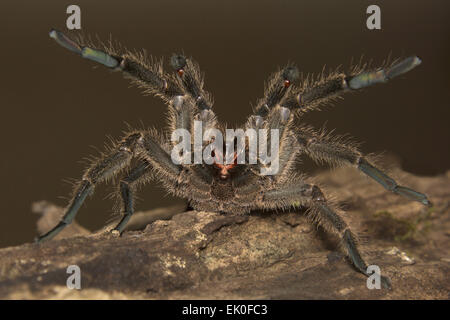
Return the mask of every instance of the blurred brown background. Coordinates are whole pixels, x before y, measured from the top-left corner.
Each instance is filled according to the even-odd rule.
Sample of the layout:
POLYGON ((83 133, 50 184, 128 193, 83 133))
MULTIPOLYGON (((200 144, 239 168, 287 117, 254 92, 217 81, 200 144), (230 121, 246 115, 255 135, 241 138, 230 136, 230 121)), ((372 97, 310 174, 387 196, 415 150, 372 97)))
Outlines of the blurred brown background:
MULTIPOLYGON (((391 51, 394 56, 419 55, 424 61, 420 67, 386 85, 375 86, 360 93, 349 95, 326 111, 307 114, 305 119, 317 127, 337 128, 337 133, 349 133, 363 143, 363 152, 389 151, 399 156, 405 170, 421 175, 436 175, 450 169, 449 126, 449 1, 363 1, 359 0, 257 1, 170 1, 166 0, 138 1, 2 1, 0 25, 1 99, 1 135, 2 155, 0 159, 1 191, 0 214, 0 247, 29 242, 36 236, 35 226, 36 216, 31 213, 30 206, 33 201, 45 199, 64 206, 66 201, 58 197, 68 195, 71 187, 62 181, 66 178, 80 178, 83 169, 82 158, 98 152, 90 146, 102 147, 108 134, 119 138, 126 122, 136 126, 140 122, 160 128, 164 125, 165 106, 158 99, 144 96, 117 73, 112 73, 59 47, 47 36, 51 26, 65 31, 66 9, 71 3, 81 6, 83 31, 107 40, 110 34, 129 48, 146 48, 151 55, 169 57, 171 53, 182 50, 197 60, 206 74, 206 86, 215 96, 215 110, 220 119, 232 125, 241 123, 251 110, 251 106, 261 95, 265 78, 278 67, 294 60, 303 72, 319 72, 323 66, 348 66, 352 57, 359 58, 362 54, 380 64, 391 51), (382 31, 366 30, 366 7, 377 3, 382 9, 382 31)), ((102 187, 81 211, 77 219, 83 225, 92 229, 100 228, 110 216, 112 203, 104 199, 110 189, 102 187)), ((137 209, 167 205, 178 200, 168 197, 156 186, 149 186, 140 194, 143 200, 137 209)), ((318 169, 306 161, 305 170, 313 171, 318 169)))

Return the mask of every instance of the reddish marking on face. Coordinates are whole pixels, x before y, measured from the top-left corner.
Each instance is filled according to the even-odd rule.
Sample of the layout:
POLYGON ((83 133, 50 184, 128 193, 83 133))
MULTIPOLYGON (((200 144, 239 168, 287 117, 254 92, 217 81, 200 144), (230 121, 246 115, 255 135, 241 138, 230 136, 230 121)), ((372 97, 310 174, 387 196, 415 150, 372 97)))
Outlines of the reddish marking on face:
MULTIPOLYGON (((237 164, 237 153, 235 152, 234 154, 233 163, 229 164, 224 164, 218 163, 215 161, 214 160, 214 165, 218 168, 220 169, 220 178, 223 179, 227 179, 230 175, 229 170, 236 166, 237 164)), ((217 155, 214 155, 217 160, 218 160, 217 155)))
POLYGON ((184 73, 184 70, 182 69, 178 69, 177 72, 180 77, 182 77, 184 73))
POLYGON ((292 83, 288 80, 284 80, 284 85, 287 89, 291 84, 292 83))

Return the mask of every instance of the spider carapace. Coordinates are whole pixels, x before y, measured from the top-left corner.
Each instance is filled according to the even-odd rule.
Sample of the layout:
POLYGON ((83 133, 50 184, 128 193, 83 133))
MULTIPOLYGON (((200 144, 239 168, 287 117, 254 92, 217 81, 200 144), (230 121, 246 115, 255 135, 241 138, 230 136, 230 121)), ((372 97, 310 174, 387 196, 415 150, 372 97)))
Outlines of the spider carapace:
MULTIPOLYGON (((203 89, 203 80, 197 64, 181 55, 173 55, 169 61, 175 72, 165 73, 162 64, 142 54, 114 48, 112 44, 96 46, 80 37, 73 39, 59 31, 51 30, 50 35, 58 44, 87 59, 103 65, 110 69, 121 71, 135 84, 144 89, 145 93, 160 97, 168 107, 169 129, 165 134, 159 134, 154 130, 133 130, 87 168, 79 182, 63 217, 57 226, 38 238, 38 242, 51 239, 74 219, 81 205, 97 184, 122 172, 117 194, 121 199, 122 218, 113 231, 120 234, 133 213, 134 194, 138 186, 152 179, 158 179, 170 193, 188 200, 190 206, 199 211, 211 211, 235 214, 245 214, 255 210, 272 210, 305 207, 307 216, 315 223, 340 237, 343 249, 357 270, 368 276, 367 265, 359 253, 356 238, 341 215, 336 204, 326 198, 319 187, 309 182, 305 176, 296 173, 296 164, 299 157, 305 154, 320 163, 324 162, 333 165, 351 165, 377 182, 389 191, 426 205, 431 205, 425 195, 396 183, 393 179, 373 165, 369 159, 360 152, 355 144, 341 136, 333 136, 298 122, 302 114, 326 104, 346 92, 358 90, 378 83, 382 83, 411 70, 420 64, 421 60, 415 56, 385 64, 382 68, 371 68, 366 64, 359 64, 346 73, 337 71, 315 77, 300 78, 296 66, 289 65, 273 74, 267 83, 264 94, 242 127, 243 130, 256 129, 278 130, 280 139, 278 151, 279 171, 273 175, 261 174, 261 170, 267 165, 260 161, 252 164, 237 164, 234 158, 230 164, 222 164, 216 161, 211 164, 200 163, 182 164, 174 163, 171 154, 174 144, 170 134, 178 129, 193 131, 194 121, 201 122, 203 132, 212 127, 224 132, 212 109, 211 95, 203 89)), ((390 280, 386 277, 381 277, 384 287, 390 287, 390 280)))

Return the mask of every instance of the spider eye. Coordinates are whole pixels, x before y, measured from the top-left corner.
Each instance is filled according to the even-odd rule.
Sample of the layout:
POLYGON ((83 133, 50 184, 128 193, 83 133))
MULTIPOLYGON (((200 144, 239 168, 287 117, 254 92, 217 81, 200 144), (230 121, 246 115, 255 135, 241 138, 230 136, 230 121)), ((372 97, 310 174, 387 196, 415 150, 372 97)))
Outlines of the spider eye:
POLYGON ((184 56, 176 54, 175 54, 171 56, 170 62, 171 66, 178 72, 183 69, 186 65, 186 59, 184 56))
POLYGON ((288 87, 291 83, 296 81, 299 77, 299 72, 297 68, 293 66, 289 66, 284 69, 282 75, 284 82, 285 87, 288 87))

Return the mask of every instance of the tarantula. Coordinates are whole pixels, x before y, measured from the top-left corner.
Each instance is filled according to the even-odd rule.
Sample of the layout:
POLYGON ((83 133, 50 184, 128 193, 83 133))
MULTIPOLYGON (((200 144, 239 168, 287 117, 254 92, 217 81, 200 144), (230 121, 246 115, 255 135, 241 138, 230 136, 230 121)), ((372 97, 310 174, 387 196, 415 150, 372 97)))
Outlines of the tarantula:
MULTIPOLYGON (((337 206, 327 199, 318 186, 308 183, 305 177, 295 174, 295 165, 299 157, 304 154, 319 162, 324 162, 334 165, 352 165, 390 191, 426 205, 431 205, 426 195, 397 184, 393 179, 378 169, 351 143, 340 137, 333 137, 303 124, 297 124, 294 120, 307 111, 315 109, 349 91, 353 91, 378 83, 382 83, 411 70, 422 62, 414 56, 377 68, 369 69, 367 64, 355 67, 347 74, 336 72, 316 78, 307 77, 298 85, 299 73, 296 67, 289 65, 272 75, 267 84, 263 98, 259 100, 253 114, 249 116, 243 128, 248 129, 277 129, 281 138, 278 151, 279 171, 274 175, 262 175, 260 169, 268 164, 260 162, 253 164, 238 164, 234 156, 234 162, 226 164, 216 161, 212 163, 175 164, 170 154, 175 142, 170 139, 170 134, 177 129, 193 130, 193 122, 200 121, 203 125, 203 131, 209 128, 217 128, 224 133, 212 109, 212 98, 203 88, 203 80, 197 64, 181 55, 173 55, 169 61, 175 72, 169 74, 163 71, 161 64, 140 54, 125 51, 121 54, 110 43, 98 49, 80 37, 75 40, 56 30, 52 30, 49 35, 60 45, 88 59, 104 65, 110 69, 122 71, 135 84, 143 88, 145 92, 159 97, 168 105, 169 132, 161 136, 153 130, 138 130, 130 132, 111 149, 87 169, 78 185, 62 219, 54 228, 38 238, 38 242, 51 239, 74 219, 81 205, 97 184, 127 169, 127 173, 120 181, 119 192, 122 204, 123 216, 113 232, 120 235, 133 213, 134 196, 137 186, 154 178, 160 181, 170 193, 188 200, 190 206, 196 210, 243 214, 260 209, 286 209, 308 207, 307 215, 313 222, 340 236, 344 250, 357 270, 367 276, 367 265, 358 251, 356 237, 340 215, 337 206), (132 160, 138 163, 131 168, 132 160)), ((382 277, 385 288, 390 286, 389 278, 382 277)), ((200 147, 204 149, 208 141, 202 141, 200 147)), ((243 150, 248 157, 248 146, 243 150)))

